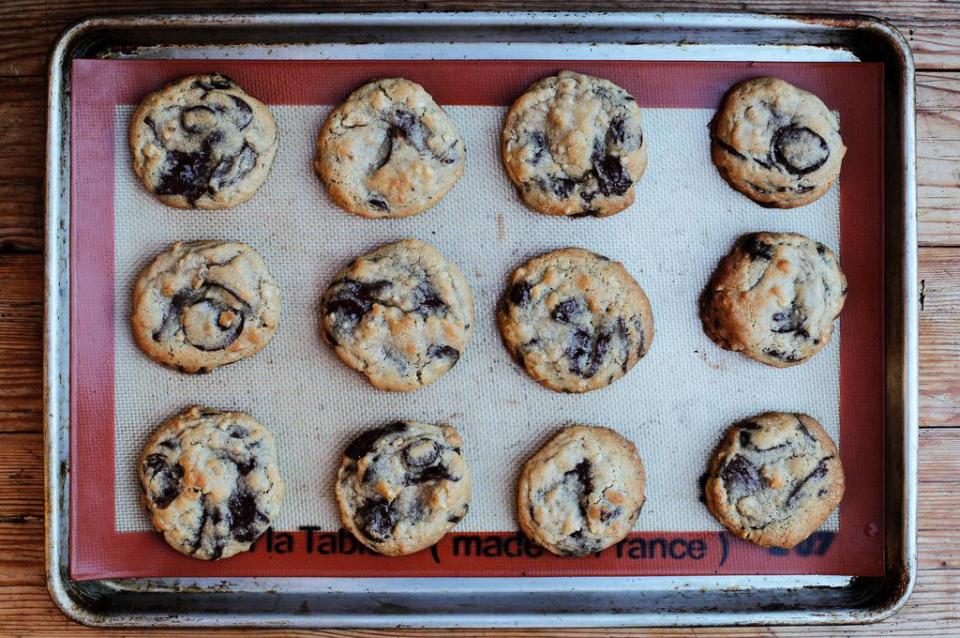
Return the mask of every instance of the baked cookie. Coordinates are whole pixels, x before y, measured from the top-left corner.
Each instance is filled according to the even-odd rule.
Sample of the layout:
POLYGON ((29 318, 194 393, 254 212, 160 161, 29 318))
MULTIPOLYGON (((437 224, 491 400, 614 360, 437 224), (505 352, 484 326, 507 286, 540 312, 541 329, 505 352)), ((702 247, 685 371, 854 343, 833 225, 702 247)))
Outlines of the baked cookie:
POLYGON ((417 240, 408 239, 385 245, 355 259, 337 277, 324 294, 321 306, 323 334, 343 362, 364 374, 376 388, 391 391, 411 391, 433 382, 457 363, 473 331, 475 313, 472 293, 466 280, 458 268, 430 245, 417 240))
POLYGON ((802 541, 823 524, 842 499, 844 488, 844 475, 836 446, 828 434, 816 420, 804 414, 769 412, 731 426, 711 460, 705 490, 707 506, 716 519, 735 535, 761 546, 790 548, 802 541))
POLYGON ((348 211, 367 218, 396 218, 414 215, 431 207, 441 200, 461 176, 464 169, 465 147, 457 127, 421 85, 402 78, 375 80, 359 88, 329 114, 320 132, 316 148, 315 168, 335 202, 348 211))
POLYGON ((134 286, 131 325, 135 341, 146 354, 156 361, 189 373, 205 373, 261 351, 273 337, 280 317, 279 288, 260 256, 247 244, 215 241, 196 241, 185 243, 177 242, 160 254, 140 274, 134 286))
POLYGON ((833 333, 835 320, 842 310, 847 290, 846 279, 832 250, 800 234, 759 232, 742 236, 736 243, 731 253, 722 259, 701 298, 701 317, 706 334, 722 348, 741 352, 758 361, 774 367, 788 367, 804 362, 825 347, 833 333))
POLYGON ((129 130, 129 142, 133 156, 133 169, 148 191, 165 204, 179 208, 216 209, 231 208, 250 199, 267 178, 277 150, 278 134, 273 115, 264 104, 244 92, 235 82, 220 74, 187 76, 146 97, 133 116, 129 130))
POLYGON ((401 421, 360 434, 345 450, 335 488, 336 496, 344 525, 362 543, 375 551, 392 556, 410 554, 435 544, 466 516, 470 499, 471 481, 461 450, 463 440, 454 428, 410 421, 401 421))
POLYGON ((648 351, 654 336, 653 317, 649 301, 643 290, 620 263, 579 248, 565 248, 536 257, 513 272, 509 286, 499 305, 498 322, 505 345, 532 378, 551 389, 564 392, 585 392, 606 386, 623 376, 648 351))
POLYGON ((526 462, 520 475, 517 497, 518 520, 524 534, 553 553, 564 556, 580 556, 600 551, 620 541, 631 531, 644 504, 645 473, 642 461, 634 445, 615 431, 601 427, 577 425, 563 429, 526 462))
POLYGON ((185 412, 167 421, 156 430, 145 445, 139 463, 139 474, 144 504, 151 516, 153 525, 171 547, 188 556, 208 560, 226 558, 248 550, 253 542, 276 520, 284 493, 284 483, 280 475, 273 438, 269 431, 251 416, 240 412, 223 412, 194 405, 185 412))
POLYGON ((506 171, 526 205, 539 212, 551 215, 605 217, 620 212, 632 204, 635 197, 634 186, 644 172, 647 162, 647 147, 641 127, 640 110, 632 96, 620 87, 606 80, 569 71, 563 71, 556 75, 539 80, 515 101, 507 115, 502 135, 501 150, 506 171))
POLYGON ((761 77, 739 83, 729 91, 712 122, 712 157, 720 173, 732 187, 764 206, 780 208, 793 208, 811 203, 827 192, 839 176, 846 149, 841 140, 838 117, 816 96, 777 78, 761 77))

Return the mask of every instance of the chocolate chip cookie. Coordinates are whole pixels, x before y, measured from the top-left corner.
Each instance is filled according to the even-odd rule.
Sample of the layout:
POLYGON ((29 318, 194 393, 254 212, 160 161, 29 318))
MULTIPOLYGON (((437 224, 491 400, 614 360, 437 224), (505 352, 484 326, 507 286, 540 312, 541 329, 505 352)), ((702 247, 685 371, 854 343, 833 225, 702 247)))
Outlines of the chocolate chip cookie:
POLYGON ((838 117, 815 95, 776 78, 761 77, 742 82, 730 89, 712 123, 712 157, 720 173, 732 187, 764 206, 790 208, 806 205, 818 199, 827 192, 839 176, 846 149, 841 140, 838 117))
POLYGON ((463 173, 465 153, 463 140, 455 124, 420 84, 401 78, 377 80, 359 88, 329 114, 320 132, 316 151, 315 168, 336 203, 352 213, 369 218, 398 218, 416 214, 430 208, 442 199, 463 173))
POLYGON ((648 351, 654 336, 653 314, 646 293, 620 263, 579 248, 565 248, 536 257, 513 272, 509 286, 499 305, 498 322, 505 345, 530 376, 547 387, 561 392, 585 392, 606 386, 623 376, 648 351))
POLYGON ((240 412, 223 412, 198 406, 194 406, 160 426, 146 443, 139 461, 139 474, 144 504, 151 516, 153 525, 171 547, 188 556, 208 560, 226 558, 248 550, 252 543, 276 521, 284 492, 284 483, 280 475, 273 438, 269 431, 251 416, 240 412))
POLYGON ((343 362, 364 374, 376 388, 391 391, 412 391, 432 382, 456 365, 473 331, 475 313, 472 292, 460 269, 427 243, 408 239, 385 245, 355 259, 336 278, 324 294, 321 305, 323 334, 343 362))
POLYGON ((247 244, 215 241, 198 241, 185 243, 177 242, 160 254, 140 274, 134 286, 131 325, 135 341, 146 354, 156 361, 189 373, 204 373, 257 353, 272 339, 280 317, 279 288, 260 256, 247 244))
POLYGON ((846 279, 832 250, 825 246, 800 234, 759 232, 741 236, 730 253, 720 262, 701 298, 701 318, 706 334, 722 348, 741 352, 758 361, 774 367, 788 367, 804 362, 825 347, 833 333, 835 320, 842 310, 847 292, 846 279))
POLYGON ((519 524, 526 535, 553 553, 563 556, 580 556, 599 551, 620 541, 631 531, 644 504, 645 473, 643 463, 634 445, 615 431, 601 427, 578 425, 563 429, 525 463, 518 483, 517 506, 519 524))
POLYGON ((454 428, 410 421, 401 421, 360 434, 345 450, 335 488, 343 523, 363 544, 380 553, 393 556, 413 553, 435 544, 466 516, 470 499, 471 481, 461 450, 463 440, 454 428))
POLYGON ((506 171, 526 205, 542 213, 553 215, 605 217, 620 212, 632 204, 635 197, 634 186, 644 172, 647 162, 647 147, 641 126, 640 110, 632 96, 620 87, 606 80, 569 71, 563 71, 556 75, 539 80, 515 101, 507 115, 502 134, 501 151, 506 171))
POLYGON ((133 155, 133 168, 147 190, 167 205, 179 208, 220 209, 233 207, 250 199, 267 178, 277 150, 278 134, 273 116, 264 104, 247 94, 232 80, 220 74, 187 76, 146 97, 133 116, 129 130, 129 142, 133 155))
POLYGON ((707 506, 720 523, 739 537, 765 547, 792 548, 822 525, 841 500, 844 492, 844 476, 837 448, 828 434, 816 420, 804 414, 768 412, 731 426, 711 460, 705 490, 707 506))

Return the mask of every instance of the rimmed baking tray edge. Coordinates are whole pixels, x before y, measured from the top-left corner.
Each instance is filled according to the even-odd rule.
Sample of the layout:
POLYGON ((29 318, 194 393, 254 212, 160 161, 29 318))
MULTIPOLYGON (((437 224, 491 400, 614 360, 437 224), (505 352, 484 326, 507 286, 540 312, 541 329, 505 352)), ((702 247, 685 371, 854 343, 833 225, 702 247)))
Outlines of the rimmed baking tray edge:
POLYGON ((782 16, 700 13, 471 13, 165 15, 89 18, 66 30, 54 45, 49 63, 46 203, 45 307, 44 336, 46 578, 52 599, 68 617, 85 624, 108 626, 474 627, 739 625, 744 624, 829 624, 877 622, 895 613, 908 599, 916 578, 917 429, 918 363, 914 65, 907 42, 891 25, 866 16, 782 16), (884 577, 797 576, 473 579, 389 579, 277 578, 216 580, 153 579, 74 582, 68 572, 70 450, 69 361, 70 64, 73 58, 123 54, 124 48, 151 45, 241 44, 253 41, 301 47, 322 42, 429 42, 429 36, 480 38, 494 34, 537 42, 561 36, 588 42, 628 42, 707 53, 738 43, 765 46, 782 53, 804 45, 852 50, 857 58, 886 64, 885 218, 886 422, 885 472, 887 568, 884 577))

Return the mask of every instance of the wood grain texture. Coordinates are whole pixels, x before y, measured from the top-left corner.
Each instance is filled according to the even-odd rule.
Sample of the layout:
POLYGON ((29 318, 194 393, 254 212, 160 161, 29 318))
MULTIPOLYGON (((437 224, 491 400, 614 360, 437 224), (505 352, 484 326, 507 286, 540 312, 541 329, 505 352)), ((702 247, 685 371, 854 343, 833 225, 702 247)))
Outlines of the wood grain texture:
MULTIPOLYGON (((44 144, 45 60, 51 42, 69 24, 90 14, 228 10, 371 10, 523 8, 548 10, 558 5, 537 0, 522 3, 464 2, 334 1, 322 3, 299 0, 268 3, 224 0, 199 4, 193 0, 170 0, 159 7, 154 1, 52 0, 8 0, 0 4, 0 636, 46 636, 135 635, 84 628, 68 621, 52 604, 43 584, 42 400, 41 375, 42 269, 42 185, 44 144)), ((840 2, 823 0, 805 2, 724 0, 717 2, 567 2, 563 9, 658 10, 706 10, 868 13, 884 16, 901 29, 913 48, 918 67, 918 182, 921 285, 924 293, 920 315, 921 331, 919 565, 921 570, 915 594, 900 613, 877 626, 842 628, 687 629, 652 631, 464 631, 455 635, 472 637, 658 635, 683 636, 793 636, 960 635, 960 391, 960 2, 921 0, 840 2)), ((445 636, 448 631, 279 631, 256 633, 274 636, 445 636)), ((239 635, 243 632, 189 631, 190 636, 239 635)), ((186 632, 159 631, 150 636, 181 636, 186 632)))
POLYGON ((943 70, 960 68, 960 46, 954 36, 960 22, 960 14, 955 3, 929 0, 903 0, 896 2, 853 0, 846 2, 827 0, 800 2, 778 0, 758 1, 721 0, 716 2, 674 2, 610 1, 600 3, 582 0, 560 3, 543 0, 528 0, 521 2, 427 0, 419 2, 406 2, 394 0, 366 0, 362 3, 345 0, 330 0, 322 3, 303 0, 279 0, 275 2, 236 0, 212 0, 201 4, 187 0, 169 0, 161 6, 149 1, 119 0, 107 3, 100 0, 7 0, 0 11, 0 75, 10 76, 43 75, 45 57, 52 43, 65 26, 92 14, 168 12, 227 11, 327 11, 454 10, 548 10, 560 7, 567 10, 656 11, 753 11, 773 13, 857 13, 884 16, 901 30, 912 46, 919 67, 943 70))

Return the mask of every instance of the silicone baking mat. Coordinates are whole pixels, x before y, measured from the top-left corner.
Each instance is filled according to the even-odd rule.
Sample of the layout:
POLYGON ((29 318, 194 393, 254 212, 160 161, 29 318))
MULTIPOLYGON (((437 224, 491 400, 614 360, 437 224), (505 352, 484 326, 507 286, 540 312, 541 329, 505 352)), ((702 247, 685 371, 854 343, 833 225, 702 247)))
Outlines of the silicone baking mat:
POLYGON ((811 574, 878 575, 883 571, 882 145, 882 66, 840 63, 707 63, 531 61, 321 61, 315 62, 79 61, 73 66, 71 262, 72 473, 70 574, 77 579, 146 576, 482 576, 696 574, 811 574), (181 557, 156 537, 138 503, 135 457, 152 428, 191 403, 248 411, 273 430, 288 488, 281 517, 251 553, 212 564, 181 557), (315 308, 324 287, 351 257, 403 236, 431 242, 462 267, 477 297, 477 331, 457 367, 429 387, 404 395, 378 392, 340 362, 320 340, 315 308), (506 356, 495 327, 492 308, 511 270, 530 256, 564 245, 580 245, 623 262, 651 297, 658 332, 649 355, 617 384, 585 395, 558 395, 535 384, 506 356), (569 220, 538 215, 522 207, 501 168, 497 148, 504 110, 531 81, 565 67, 608 78, 629 90, 643 109, 651 159, 633 207, 612 218, 569 220), (317 131, 331 105, 371 77, 403 76, 421 82, 459 125, 468 149, 465 176, 435 209, 405 220, 364 220, 341 211, 329 200, 310 166, 317 131), (272 108, 280 130, 280 148, 269 180, 251 201, 227 212, 180 211, 164 207, 144 192, 132 172, 125 137, 129 116, 145 94, 182 74, 222 71, 272 108), (172 241, 206 238, 247 241, 261 253, 282 287, 283 314, 277 336, 261 355, 202 376, 181 375, 147 359, 134 345, 127 328, 130 288, 140 268, 172 241), (841 329, 826 350, 802 366, 776 371, 715 347, 700 329, 695 302, 712 269, 739 234, 755 230, 799 231, 838 248, 850 289, 841 329), (847 494, 837 516, 792 551, 760 549, 725 534, 699 501, 699 477, 725 426, 738 419, 769 409, 804 411, 818 418, 838 441, 847 477, 847 494), (475 484, 470 515, 435 548, 404 558, 384 558, 367 551, 340 528, 331 486, 342 448, 358 431, 399 417, 454 424, 462 433, 475 484), (785 211, 763 209, 727 187, 710 163, 707 124, 724 91, 738 80, 763 74, 776 75, 819 94, 840 115, 848 151, 839 187, 811 206, 785 211), (648 467, 647 503, 632 535, 601 554, 578 559, 552 557, 517 533, 513 513, 514 478, 522 461, 560 426, 573 421, 611 426, 636 442, 648 467))

